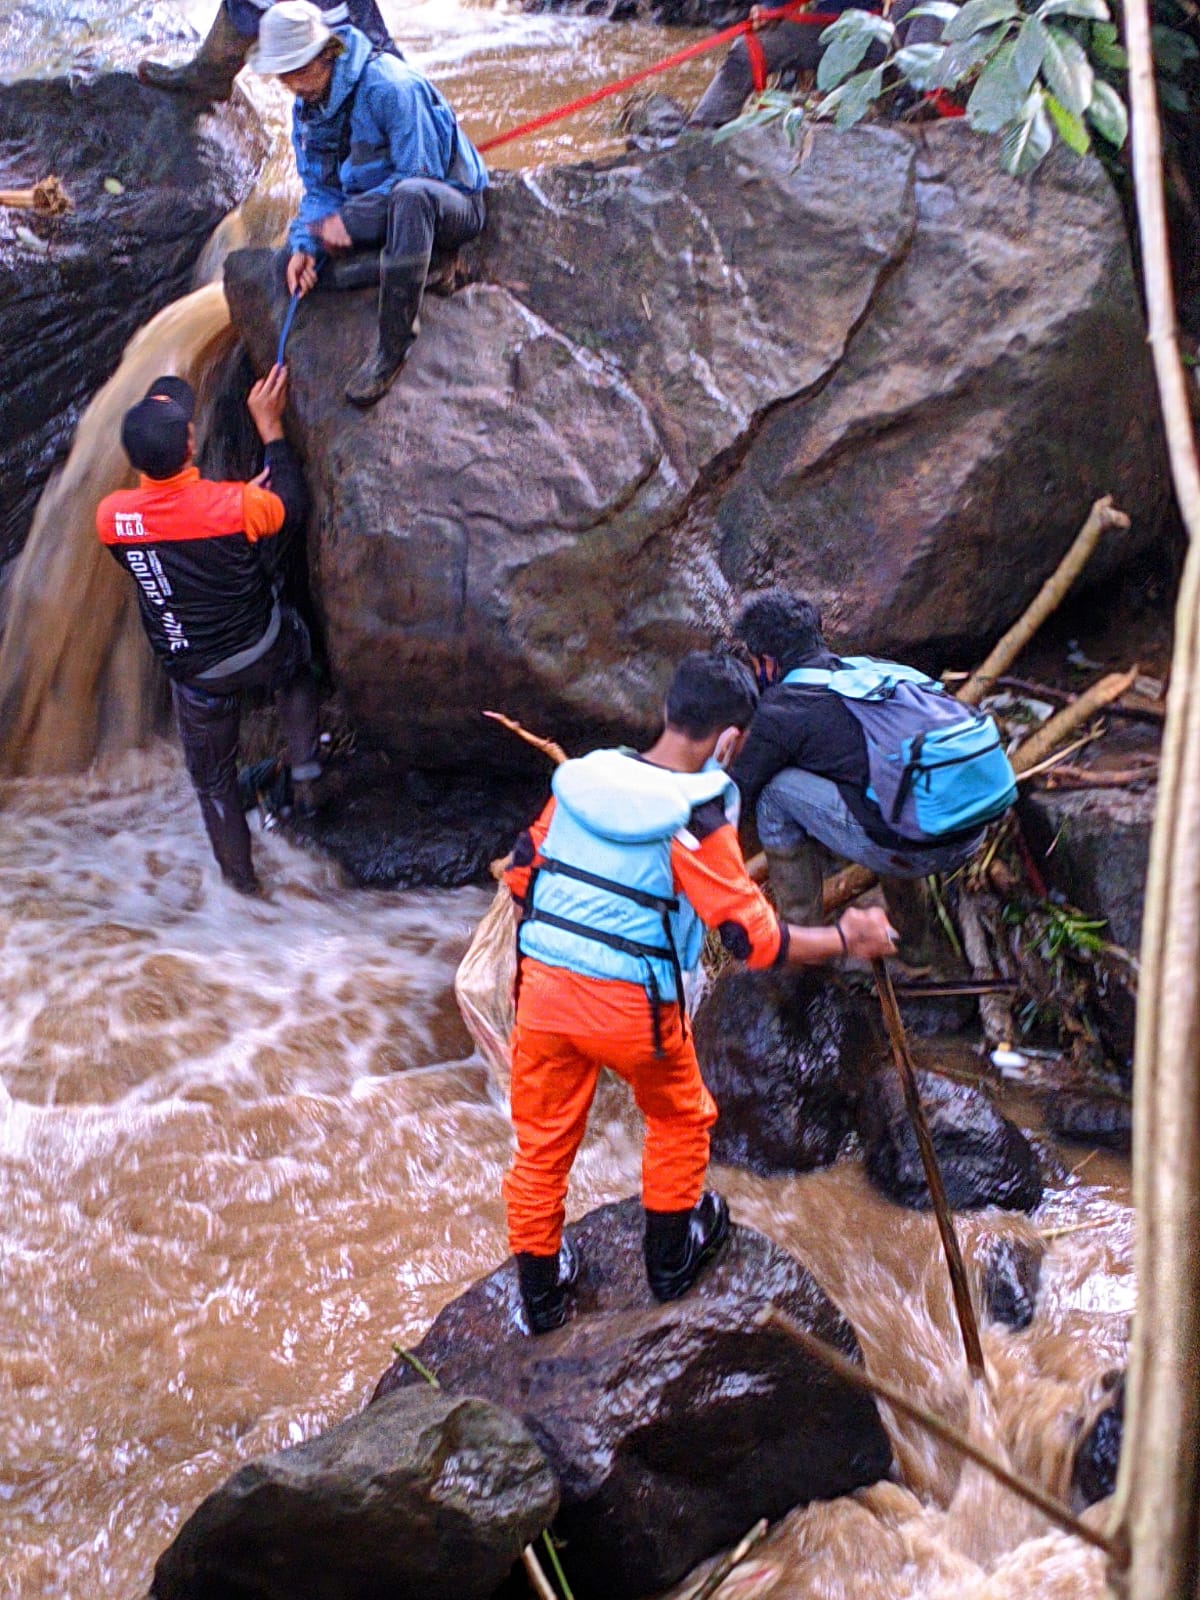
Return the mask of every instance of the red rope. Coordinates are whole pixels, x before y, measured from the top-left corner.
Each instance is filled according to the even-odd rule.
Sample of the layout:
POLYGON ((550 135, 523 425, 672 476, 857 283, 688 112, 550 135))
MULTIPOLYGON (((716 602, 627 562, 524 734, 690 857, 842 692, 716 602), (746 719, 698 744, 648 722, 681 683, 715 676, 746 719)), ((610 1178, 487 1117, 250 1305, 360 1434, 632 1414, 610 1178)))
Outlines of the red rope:
POLYGON ((759 42, 751 37, 758 27, 786 19, 802 24, 825 26, 837 20, 838 14, 806 11, 815 0, 791 0, 786 4, 767 11, 698 41, 661 60, 478 144, 477 150, 485 152, 539 130, 696 57, 746 35, 757 88, 759 74, 765 65, 760 45, 756 54, 753 48, 759 42))

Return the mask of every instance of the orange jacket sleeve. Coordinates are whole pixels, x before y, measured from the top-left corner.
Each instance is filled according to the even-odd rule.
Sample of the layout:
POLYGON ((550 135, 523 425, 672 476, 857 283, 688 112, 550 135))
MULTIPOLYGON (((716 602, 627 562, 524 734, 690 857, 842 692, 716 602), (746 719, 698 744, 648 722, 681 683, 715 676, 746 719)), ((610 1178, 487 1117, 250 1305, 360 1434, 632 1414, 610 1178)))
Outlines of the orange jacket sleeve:
POLYGON ((503 874, 505 883, 514 899, 522 902, 527 892, 532 868, 544 842, 556 801, 551 795, 536 821, 519 836, 513 850, 509 865, 503 874))
POLYGON ((677 892, 686 897, 704 924, 718 931, 728 951, 754 970, 780 963, 787 957, 787 930, 760 889, 748 877, 736 830, 727 822, 702 838, 695 849, 675 838, 671 848, 674 881, 677 892))
POLYGON ((243 530, 247 539, 253 543, 263 537, 277 534, 283 526, 286 514, 283 500, 279 496, 255 483, 249 482, 243 485, 243 530))

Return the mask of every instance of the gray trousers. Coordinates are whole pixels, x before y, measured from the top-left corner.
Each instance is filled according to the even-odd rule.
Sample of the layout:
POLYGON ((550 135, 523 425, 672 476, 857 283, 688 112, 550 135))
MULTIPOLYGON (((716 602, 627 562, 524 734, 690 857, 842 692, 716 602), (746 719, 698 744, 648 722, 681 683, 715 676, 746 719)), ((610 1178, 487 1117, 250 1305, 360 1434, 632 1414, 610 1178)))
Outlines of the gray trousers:
POLYGON ((399 181, 389 192, 350 197, 339 213, 357 249, 381 248, 386 256, 409 262, 423 259, 427 265, 434 254, 450 254, 482 232, 486 216, 485 193, 468 195, 449 184, 429 178, 412 178, 399 181))

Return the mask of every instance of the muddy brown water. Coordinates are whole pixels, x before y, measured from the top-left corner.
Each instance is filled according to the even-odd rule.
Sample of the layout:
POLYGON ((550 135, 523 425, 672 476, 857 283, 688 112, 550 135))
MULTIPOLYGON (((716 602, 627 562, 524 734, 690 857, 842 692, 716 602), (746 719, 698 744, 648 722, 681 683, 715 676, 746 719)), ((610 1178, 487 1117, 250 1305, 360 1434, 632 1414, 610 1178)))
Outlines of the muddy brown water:
MULTIPOLYGON (((269 900, 253 906, 217 882, 178 756, 168 744, 128 750, 146 732, 126 702, 139 673, 101 640, 92 650, 108 673, 108 755, 86 776, 9 780, 0 789, 0 1596, 130 1600, 145 1593, 155 1558, 200 1499, 249 1457, 308 1437, 361 1405, 398 1343, 414 1344, 441 1306, 506 1254, 499 1186, 510 1148, 507 1119, 453 1006, 451 979, 488 892, 374 894, 343 887, 334 870, 272 834, 256 840, 269 900)), ((1081 1151, 1064 1156, 1033 1219, 987 1213, 959 1219, 971 1271, 991 1235, 1050 1234, 1037 1315, 1028 1331, 985 1330, 991 1395, 974 1394, 966 1377, 933 1221, 882 1202, 853 1162, 804 1178, 762 1180, 718 1169, 735 1214, 797 1253, 853 1322, 869 1365, 1056 1493, 1066 1494, 1073 1442, 1100 1400, 1104 1374, 1123 1361, 1134 1291, 1127 1175, 1123 1162, 1081 1151)), ((1102 1560, 916 1428, 885 1413, 897 1456, 896 1481, 786 1517, 724 1586, 730 1600, 1081 1600, 1102 1594, 1102 1560)), ((688 37, 429 1, 392 18, 480 136, 666 51, 688 37)), ((637 1190, 640 1150, 637 1120, 615 1082, 601 1093, 572 1183, 571 1215, 637 1190)), ((79 462, 42 518, 47 549, 76 537, 113 467, 79 462)), ((75 722, 97 715, 93 679, 59 639, 43 672, 45 702, 74 705, 75 722)), ((510 159, 577 156, 611 148, 611 111, 558 133, 510 159)), ((177 312, 150 365, 180 342, 191 355, 221 332, 210 298, 177 312)), ((66 563, 54 585, 56 605, 85 633, 95 602, 94 570, 66 563)), ((46 722, 37 770, 54 767, 71 719, 46 722)), ((37 667, 38 644, 26 636, 17 681, 37 667)), ((684 84, 694 96, 709 71, 701 65, 684 84)))

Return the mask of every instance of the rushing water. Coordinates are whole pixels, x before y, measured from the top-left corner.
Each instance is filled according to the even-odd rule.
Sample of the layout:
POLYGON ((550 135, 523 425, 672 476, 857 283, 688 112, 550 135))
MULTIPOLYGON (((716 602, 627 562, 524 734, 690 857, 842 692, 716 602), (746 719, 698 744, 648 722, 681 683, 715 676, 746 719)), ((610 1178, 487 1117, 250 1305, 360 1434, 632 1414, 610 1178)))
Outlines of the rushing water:
MULTIPOLYGON (((85 777, 7 781, 0 795, 0 1596, 130 1600, 144 1593, 155 1558, 199 1499, 248 1457, 310 1435, 359 1406, 389 1361, 392 1341, 415 1342, 439 1307, 505 1254, 499 1185, 510 1147, 507 1121, 459 1021, 449 989, 454 967, 488 899, 486 890, 395 895, 347 889, 332 868, 272 834, 255 841, 269 898, 251 905, 220 887, 178 757, 169 745, 108 756, 85 777)), ((970 1392, 932 1221, 881 1202, 853 1163, 803 1178, 766 1180, 718 1171, 739 1220, 758 1226, 802 1258, 856 1326, 868 1364, 1057 1493, 1065 1495, 1074 1437, 1099 1400, 1103 1374, 1123 1361, 1133 1290, 1126 1180, 1121 1164, 1092 1157, 1075 1175, 1063 1167, 1034 1220, 987 1213, 959 1224, 972 1271, 990 1235, 1049 1234, 1038 1315, 1027 1332, 985 1331, 991 1398, 970 1392)), ((1101 1560, 909 1423, 885 1415, 897 1451, 898 1481, 788 1516, 722 1589, 733 1600, 1076 1600, 1101 1593, 1101 1560)), ((42 711, 18 736, 25 771, 45 771, 128 746, 154 682, 122 645, 120 586, 97 590, 108 568, 83 562, 95 501, 122 470, 103 442, 153 369, 208 371, 227 334, 218 291, 205 288, 152 325, 81 431, 81 447, 39 511, 42 587, 13 588, 15 621, 38 605, 39 627, 8 632, 9 685, 28 690, 42 711), (63 753, 104 705, 103 726, 88 750, 63 753), (91 642, 81 657, 63 642, 82 631, 91 642)), ((430 1, 392 14, 407 49, 437 76, 480 137, 680 44, 680 36, 430 1)), ((572 1215, 637 1189, 640 1138, 624 1092, 613 1083, 601 1093, 570 1193, 572 1215)), ((610 145, 610 110, 509 156, 589 155, 610 145)), ((282 168, 212 252, 274 230, 288 187, 282 168)))

